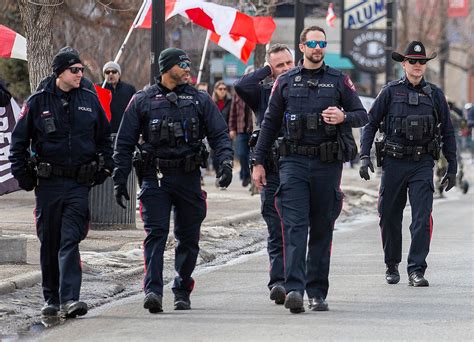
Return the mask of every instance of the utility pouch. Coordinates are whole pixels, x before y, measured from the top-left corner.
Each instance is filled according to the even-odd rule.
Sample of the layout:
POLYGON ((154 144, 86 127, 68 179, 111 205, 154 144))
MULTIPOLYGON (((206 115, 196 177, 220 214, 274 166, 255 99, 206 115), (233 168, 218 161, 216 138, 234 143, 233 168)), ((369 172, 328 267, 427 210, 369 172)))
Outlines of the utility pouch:
POLYGON ((398 117, 394 119, 394 129, 393 131, 395 135, 401 135, 402 133, 402 119, 398 117))
POLYGON ((52 173, 52 165, 49 163, 44 162, 40 162, 37 166, 37 176, 41 178, 50 178, 50 177, 52 173))
POLYGON ((421 141, 423 137, 423 116, 415 115, 411 115, 406 118, 406 132, 405 137, 410 141, 421 141))
POLYGON ((403 159, 404 155, 404 147, 405 146, 390 142, 386 142, 385 147, 385 155, 393 157, 399 159, 403 159))
POLYGON ((173 126, 174 136, 177 140, 179 138, 183 138, 184 137, 184 133, 183 128, 181 124, 181 122, 177 121, 173 123, 173 126))
POLYGON ((320 160, 323 162, 327 162, 328 160, 328 151, 329 153, 331 152, 327 150, 327 144, 325 143, 323 143, 319 145, 320 156, 320 160))
POLYGON ((93 161, 93 162, 87 164, 81 165, 78 171, 77 175, 77 179, 76 179, 78 183, 91 183, 94 179, 95 174, 97 171, 97 162, 93 161))
POLYGON ((149 135, 150 143, 154 145, 156 145, 160 143, 161 125, 161 120, 157 119, 153 119, 150 123, 149 128, 149 135))
POLYGON ((256 146, 258 139, 260 131, 259 127, 258 129, 255 129, 250 136, 248 144, 248 146, 252 148, 256 146))
POLYGON ((324 126, 325 133, 328 137, 332 137, 336 136, 336 131, 337 129, 335 125, 330 125, 325 123, 324 126))
POLYGON ((301 139, 302 135, 302 123, 301 116, 297 114, 287 114, 287 132, 289 139, 293 140, 297 140, 301 139))
POLYGON ((176 138, 174 134, 174 124, 172 119, 170 118, 168 118, 166 126, 168 127, 168 131, 169 135, 168 144, 169 147, 176 147, 176 138))
POLYGON ((415 146, 413 150, 413 156, 412 156, 414 161, 419 161, 421 159, 421 155, 423 152, 423 146, 415 146))
POLYGON ((54 118, 50 112, 48 111, 44 111, 41 116, 44 122, 44 129, 46 134, 50 134, 56 132, 56 127, 55 123, 54 118))
POLYGON ((160 127, 159 142, 160 145, 167 144, 169 141, 170 137, 168 125, 166 119, 164 119, 161 123, 160 127))
POLYGON ((197 140, 199 137, 199 123, 197 119, 195 118, 191 118, 191 135, 193 140, 197 140))
POLYGON ((310 114, 306 116, 306 126, 308 130, 316 130, 318 127, 318 114, 310 114))

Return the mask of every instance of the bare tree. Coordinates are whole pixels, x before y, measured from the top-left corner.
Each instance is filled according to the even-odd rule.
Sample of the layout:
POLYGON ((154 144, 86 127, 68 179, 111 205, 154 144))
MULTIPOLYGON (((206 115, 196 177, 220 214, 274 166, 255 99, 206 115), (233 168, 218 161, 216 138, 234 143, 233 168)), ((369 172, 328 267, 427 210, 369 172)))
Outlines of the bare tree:
POLYGON ((30 87, 33 92, 42 78, 50 74, 50 66, 53 55, 53 45, 54 17, 58 7, 64 2, 60 0, 37 0, 33 1, 27 0, 18 0, 18 4, 24 30, 26 34, 27 42, 28 66, 30 81, 30 87))

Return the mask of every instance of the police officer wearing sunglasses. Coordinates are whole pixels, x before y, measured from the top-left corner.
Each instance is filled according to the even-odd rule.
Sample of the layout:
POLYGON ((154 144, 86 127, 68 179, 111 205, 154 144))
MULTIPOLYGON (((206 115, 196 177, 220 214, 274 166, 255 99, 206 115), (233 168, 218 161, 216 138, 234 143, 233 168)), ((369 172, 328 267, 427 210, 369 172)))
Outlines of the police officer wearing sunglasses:
POLYGON ((206 193, 201 188, 200 167, 205 167, 208 156, 206 148, 202 141, 206 137, 211 147, 215 152, 214 157, 218 168, 217 175, 220 187, 227 187, 231 183, 233 152, 227 126, 217 107, 207 93, 199 91, 190 85, 190 59, 184 50, 169 48, 161 52, 159 58, 160 76, 156 84, 135 94, 125 112, 117 135, 114 155, 115 167, 113 176, 117 203, 124 207, 123 199, 129 199, 126 183, 132 164, 132 155, 140 137, 139 152, 135 154, 133 163, 137 172, 141 189, 139 195, 141 213, 146 234, 144 244, 145 273, 144 286, 145 295, 144 306, 151 313, 162 312, 163 280, 163 257, 169 231, 171 208, 174 212, 174 236, 176 240, 175 257, 175 265, 176 275, 173 286, 175 310, 189 310, 191 306, 190 295, 194 287, 194 281, 191 275, 195 267, 199 249, 200 226, 206 215, 206 193))
POLYGON ((442 181, 448 192, 455 184, 457 168, 455 136, 445 96, 439 88, 424 79, 428 61, 436 57, 436 52, 427 57, 424 45, 418 41, 411 41, 403 54, 392 52, 392 59, 401 63, 406 74, 400 79, 389 83, 381 91, 369 112, 369 122, 364 128, 361 140, 361 159, 360 176, 366 180, 370 180, 369 169, 374 172, 370 151, 376 131, 380 130, 386 138, 376 141, 377 166, 382 166, 382 176, 379 194, 379 205, 380 223, 386 270, 386 283, 397 284, 400 280, 398 266, 402 258, 402 218, 408 195, 411 206, 412 222, 410 226, 411 242, 407 260, 408 285, 418 287, 429 286, 428 280, 424 277, 427 266, 426 260, 429 250, 433 227, 432 211, 434 187, 433 180, 433 172, 434 160, 439 159, 440 145, 449 165, 447 172, 442 181))
POLYGON ((282 218, 285 264, 285 281, 284 285, 286 292, 285 307, 293 313, 304 312, 303 296, 306 290, 309 301, 309 308, 314 311, 328 311, 328 305, 326 300, 329 284, 328 280, 331 248, 334 224, 342 208, 343 195, 340 189, 343 162, 354 157, 356 150, 350 127, 362 127, 367 121, 367 114, 349 77, 324 63, 324 55, 327 44, 324 30, 316 25, 302 30, 299 47, 304 56, 303 61, 296 67, 279 76, 274 84, 268 108, 264 117, 254 157, 253 178, 259 189, 267 183, 264 162, 273 142, 277 137, 283 125, 284 139, 280 139, 280 154, 279 165, 280 185, 275 194, 278 210, 282 218))
POLYGON ((95 93, 81 86, 84 68, 77 54, 69 52, 60 52, 54 58, 52 65, 54 76, 48 79, 43 89, 30 96, 23 108, 13 132, 10 157, 12 172, 20 187, 27 191, 35 190, 36 201, 35 218, 38 236, 41 243, 40 254, 43 293, 46 303, 41 311, 44 316, 57 316, 59 309, 67 317, 74 317, 86 314, 88 309, 86 303, 79 300, 82 275, 79 244, 88 234, 89 216, 88 198, 91 186, 102 183, 111 173, 113 166, 109 123, 95 93))

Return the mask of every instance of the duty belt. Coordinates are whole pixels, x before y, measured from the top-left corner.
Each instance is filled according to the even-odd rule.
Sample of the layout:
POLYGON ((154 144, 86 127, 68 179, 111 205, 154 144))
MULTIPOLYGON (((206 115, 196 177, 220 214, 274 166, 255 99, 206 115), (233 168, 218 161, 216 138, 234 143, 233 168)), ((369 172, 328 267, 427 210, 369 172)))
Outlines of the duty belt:
POLYGON ((327 154, 327 152, 337 153, 339 147, 337 142, 328 142, 317 146, 311 145, 300 145, 288 144, 288 147, 290 154, 295 154, 307 156, 320 156, 323 149, 325 149, 327 154))
POLYGON ((156 169, 169 169, 184 168, 185 172, 189 172, 194 170, 199 167, 196 153, 183 158, 171 159, 164 159, 156 157, 154 159, 153 164, 156 169))
POLYGON ((407 146, 387 141, 385 145, 385 155, 389 156, 394 158, 401 159, 405 157, 412 157, 414 161, 418 161, 423 154, 432 154, 432 149, 430 143, 426 146, 407 146))
POLYGON ((60 167, 52 164, 51 175, 59 176, 60 177, 71 178, 75 179, 77 176, 79 168, 78 167, 70 168, 60 167))

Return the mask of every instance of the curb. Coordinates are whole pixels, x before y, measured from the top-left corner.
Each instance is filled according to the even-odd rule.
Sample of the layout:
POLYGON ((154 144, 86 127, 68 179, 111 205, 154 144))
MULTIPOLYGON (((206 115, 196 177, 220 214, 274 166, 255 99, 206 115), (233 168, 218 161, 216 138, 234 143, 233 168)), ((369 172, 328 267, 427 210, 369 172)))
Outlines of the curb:
POLYGON ((17 276, 10 278, 6 281, 0 282, 0 295, 7 294, 14 291, 18 289, 22 289, 27 287, 31 287, 40 282, 41 282, 42 276, 40 271, 36 271, 17 276))

